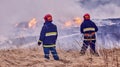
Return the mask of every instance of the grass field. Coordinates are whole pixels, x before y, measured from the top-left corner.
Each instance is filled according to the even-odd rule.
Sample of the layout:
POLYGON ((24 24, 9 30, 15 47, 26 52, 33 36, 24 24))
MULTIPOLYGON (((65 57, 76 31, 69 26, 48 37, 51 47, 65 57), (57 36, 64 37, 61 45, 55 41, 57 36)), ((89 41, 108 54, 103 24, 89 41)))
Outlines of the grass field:
POLYGON ((57 49, 59 57, 60 57, 60 61, 57 61, 53 60, 53 58, 51 54, 50 56, 50 60, 48 60, 44 59, 43 52, 42 48, 38 48, 40 47, 36 48, 32 48, 20 49, 4 50, 0 50, 0 67, 120 67, 120 49, 115 48, 111 49, 102 49, 98 51, 100 55, 99 57, 94 56, 90 54, 89 49, 84 56, 80 56, 79 51, 72 50, 66 51, 60 50, 62 49, 57 49))

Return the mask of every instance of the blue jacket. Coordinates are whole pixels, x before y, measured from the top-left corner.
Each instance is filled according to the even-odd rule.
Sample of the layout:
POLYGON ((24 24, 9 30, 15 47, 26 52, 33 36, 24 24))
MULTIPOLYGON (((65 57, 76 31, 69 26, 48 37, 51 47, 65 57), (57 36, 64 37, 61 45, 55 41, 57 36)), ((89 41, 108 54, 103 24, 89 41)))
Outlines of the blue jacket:
POLYGON ((55 25, 51 22, 46 21, 43 26, 40 34, 39 40, 43 42, 43 46, 46 47, 51 47, 55 46, 55 45, 57 38, 58 34, 56 25, 55 25))
POLYGON ((98 28, 95 24, 95 23, 90 20, 84 20, 82 24, 81 25, 81 30, 80 28, 81 33, 84 33, 82 34, 86 33, 97 32, 98 30, 98 28))
MULTIPOLYGON (((94 32, 97 32, 98 30, 98 28, 95 24, 95 23, 90 20, 84 20, 82 24, 81 23, 81 28, 80 29, 81 33, 86 34, 90 34, 94 32)), ((89 37, 84 35, 84 39, 92 39, 90 38, 95 39, 96 38, 95 33, 93 36, 89 37)))

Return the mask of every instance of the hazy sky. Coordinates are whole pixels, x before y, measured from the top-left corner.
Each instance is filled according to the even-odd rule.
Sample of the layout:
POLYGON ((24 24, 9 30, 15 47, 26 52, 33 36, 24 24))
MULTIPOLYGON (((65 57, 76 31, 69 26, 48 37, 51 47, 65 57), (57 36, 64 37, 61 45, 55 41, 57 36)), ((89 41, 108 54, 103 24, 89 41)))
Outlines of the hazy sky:
MULTIPOLYGON (((92 18, 105 18, 116 17, 120 17, 120 4, 119 0, 0 0, 0 34, 10 34, 7 32, 11 32, 11 28, 12 28, 11 26, 16 23, 18 23, 24 21, 28 21, 34 17, 37 18, 38 21, 43 21, 43 16, 47 13, 51 13, 53 16, 55 21, 56 20, 66 20, 77 16, 82 17, 83 14, 86 13, 86 12, 91 14, 92 18)), ((56 22, 57 23, 59 24, 60 23, 56 22)))

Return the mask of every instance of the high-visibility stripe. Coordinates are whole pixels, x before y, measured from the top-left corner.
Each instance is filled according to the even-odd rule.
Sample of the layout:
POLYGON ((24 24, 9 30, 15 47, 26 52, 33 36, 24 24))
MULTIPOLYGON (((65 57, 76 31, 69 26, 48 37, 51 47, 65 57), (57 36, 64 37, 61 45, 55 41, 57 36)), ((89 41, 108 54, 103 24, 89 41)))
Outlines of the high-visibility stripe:
POLYGON ((95 31, 95 28, 87 28, 83 29, 84 32, 89 31, 95 31))
POLYGON ((88 41, 93 40, 97 40, 95 39, 83 39, 88 41))
POLYGON ((53 54, 53 56, 57 56, 57 54, 53 54))
POLYGON ((50 36, 57 35, 57 32, 49 32, 48 34, 47 32, 45 36, 50 36))
POLYGON ((47 56, 49 56, 49 54, 44 54, 47 56))
POLYGON ((52 45, 43 45, 43 47, 55 47, 57 45, 54 44, 52 45))
POLYGON ((43 42, 40 40, 38 40, 38 42, 43 42))

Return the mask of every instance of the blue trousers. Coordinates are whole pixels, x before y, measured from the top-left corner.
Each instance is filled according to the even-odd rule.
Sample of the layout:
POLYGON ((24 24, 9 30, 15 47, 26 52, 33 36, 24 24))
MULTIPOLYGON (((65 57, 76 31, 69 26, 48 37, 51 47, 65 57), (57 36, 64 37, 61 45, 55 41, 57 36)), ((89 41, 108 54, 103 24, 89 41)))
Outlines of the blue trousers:
POLYGON ((59 60, 59 56, 58 55, 55 47, 43 47, 44 51, 44 58, 49 59, 50 59, 49 57, 50 51, 52 53, 54 60, 59 60))
POLYGON ((83 46, 82 45, 81 51, 85 52, 87 49, 89 45, 90 47, 92 52, 95 53, 96 52, 95 48, 95 44, 96 40, 91 40, 93 41, 84 41, 83 46))

